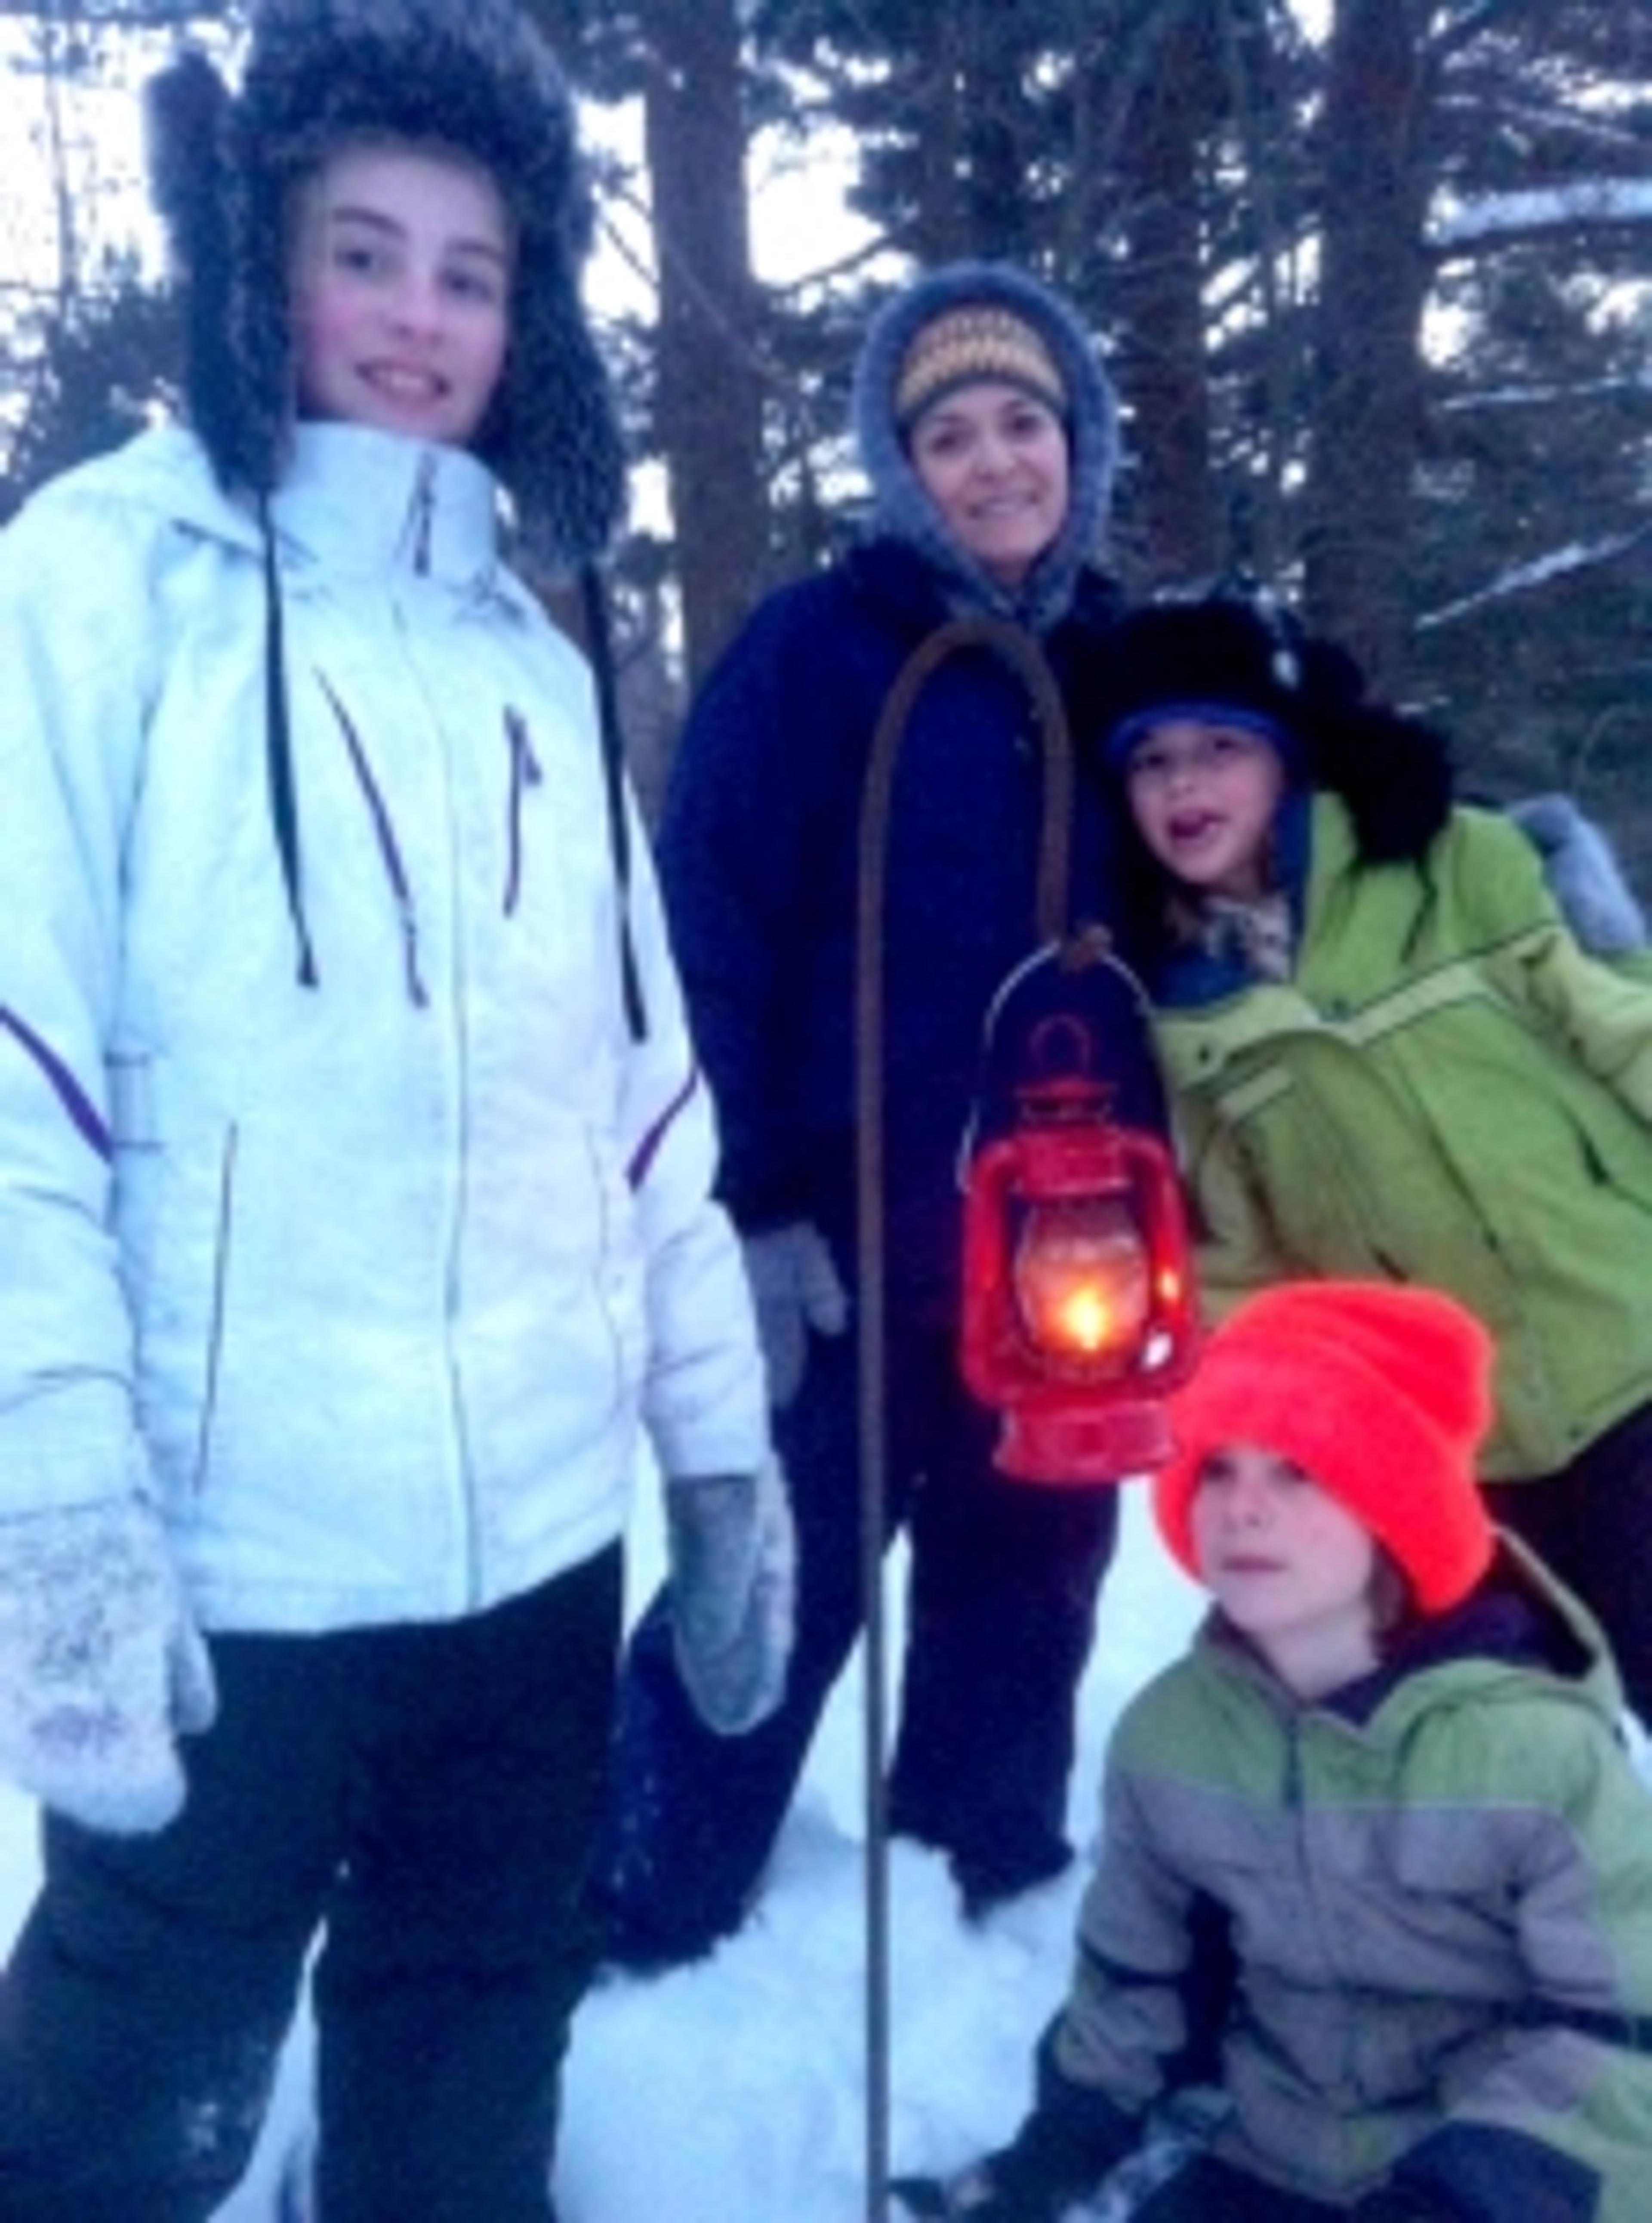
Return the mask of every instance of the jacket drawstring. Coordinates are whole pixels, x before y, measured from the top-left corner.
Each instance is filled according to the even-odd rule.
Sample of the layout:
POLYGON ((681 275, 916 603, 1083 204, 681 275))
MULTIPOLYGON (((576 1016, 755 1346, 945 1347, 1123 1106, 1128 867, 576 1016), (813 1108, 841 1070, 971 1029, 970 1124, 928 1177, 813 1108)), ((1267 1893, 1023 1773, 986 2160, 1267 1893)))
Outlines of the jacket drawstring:
POLYGON ((265 591, 265 664, 266 740, 271 810, 279 856, 298 946, 297 979, 301 986, 317 987, 318 975, 302 898, 299 841, 284 648, 284 614, 273 527, 267 494, 258 499, 265 591))
POLYGON ((618 885, 619 953, 625 1007, 631 1039, 638 1042, 647 1037, 647 1016, 630 923, 631 831, 625 797, 624 740, 619 715, 616 680, 606 603, 595 565, 585 564, 580 571, 580 586, 597 698, 611 846, 618 885))

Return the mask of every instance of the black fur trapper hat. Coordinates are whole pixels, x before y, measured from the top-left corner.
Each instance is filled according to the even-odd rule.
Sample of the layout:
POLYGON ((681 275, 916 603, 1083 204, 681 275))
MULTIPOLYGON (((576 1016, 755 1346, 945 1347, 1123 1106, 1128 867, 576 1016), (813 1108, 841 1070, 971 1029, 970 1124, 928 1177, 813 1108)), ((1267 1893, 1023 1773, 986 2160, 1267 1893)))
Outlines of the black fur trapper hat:
POLYGON ((1349 808, 1360 854, 1368 863, 1392 862, 1420 857, 1443 828, 1454 798, 1450 746, 1436 727, 1371 697, 1364 672, 1347 650, 1310 633, 1267 592, 1224 584, 1194 595, 1165 596, 1127 615, 1109 637, 1107 670, 1092 746, 1098 764, 1116 778, 1138 722, 1147 714, 1231 709, 1262 720, 1283 734, 1287 765, 1302 784, 1337 792, 1349 808))
POLYGON ((567 85, 549 48, 512 0, 261 0, 239 91, 233 94, 204 56, 192 51, 150 82, 148 96, 152 186, 188 288, 187 400, 192 422, 224 486, 263 496, 279 482, 293 415, 293 353, 287 300, 292 189, 340 145, 358 139, 399 139, 460 153, 485 168, 499 188, 514 224, 516 251, 510 343, 501 385, 474 445, 509 494, 524 553, 550 569, 572 569, 601 551, 625 506, 625 455, 610 385, 581 303, 578 277, 593 229, 591 201, 567 85))

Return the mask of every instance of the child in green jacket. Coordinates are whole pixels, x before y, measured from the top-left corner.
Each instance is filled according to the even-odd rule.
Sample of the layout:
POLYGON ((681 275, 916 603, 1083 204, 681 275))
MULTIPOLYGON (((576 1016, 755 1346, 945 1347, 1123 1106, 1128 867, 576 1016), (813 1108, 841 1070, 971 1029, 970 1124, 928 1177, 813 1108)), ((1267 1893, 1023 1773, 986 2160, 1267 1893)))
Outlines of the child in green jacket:
POLYGON ((1616 1677, 1595 1624, 1532 1555, 1491 1526, 1473 1471, 1489 1410, 1490 1340, 1466 1312, 1436 1293, 1333 1281, 1285 1286, 1249 1300, 1213 1337, 1195 1380, 1171 1403, 1178 1454, 1154 1486, 1160 1532, 1215 1601, 1192 1648, 1128 1706, 1109 1746, 1098 1866, 1081 1911, 1073 1988, 1040 2047, 1036 2104, 1011 2144, 948 2184, 912 2188, 915 2211, 986 2223, 1054 2223, 1153 2136, 1155 2113, 1190 2085, 1208 2088, 1222 2108, 1208 2145, 1134 2211, 1139 2223, 1634 2223, 1652 2214, 1652 1803, 1617 1740, 1616 1677))
POLYGON ((1652 1724, 1652 1591, 1641 1565, 1652 1521, 1652 1324, 1645 1264, 1652 1231, 1652 981, 1585 952, 1554 897, 1536 841, 1502 812, 1454 806, 1447 744, 1427 725, 1367 700, 1353 660, 1262 600, 1222 594, 1144 608, 1118 628, 1099 757, 1128 809, 1128 941, 1154 1006, 1200 1243, 1201 1286, 1215 1316, 1252 1291, 1285 1279, 1338 1275, 1443 1289, 1485 1322, 1496 1345, 1495 1418, 1479 1458, 1495 1515, 1535 1547, 1604 1622, 1634 1709, 1652 1724))

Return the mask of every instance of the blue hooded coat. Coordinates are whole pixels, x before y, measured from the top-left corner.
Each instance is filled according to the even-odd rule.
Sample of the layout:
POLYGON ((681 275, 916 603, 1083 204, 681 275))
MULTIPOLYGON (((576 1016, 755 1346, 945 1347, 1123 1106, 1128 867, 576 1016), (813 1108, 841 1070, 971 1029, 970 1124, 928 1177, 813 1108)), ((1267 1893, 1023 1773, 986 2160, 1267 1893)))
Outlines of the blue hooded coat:
MULTIPOLYGON (((1096 694, 1119 595, 1092 564, 1115 455, 1113 400, 1084 328, 1014 271, 974 265, 939 274, 904 294, 870 336, 857 391, 857 436, 876 496, 869 535, 839 564, 771 595, 750 620, 702 688, 684 735, 662 829, 661 870, 697 1039, 723 1122, 722 1193, 742 1229, 812 1219, 845 1252, 852 1235, 857 1007, 856 931, 864 778, 878 721, 902 665, 937 628, 967 611, 1021 620, 1044 648, 1076 729, 1096 694), (913 333, 954 299, 975 301, 985 289, 1035 324, 1059 368, 1069 398, 1071 501, 1063 531, 1014 595, 997 586, 957 545, 910 463, 894 419, 893 388, 913 333)), ((934 1318, 953 1318, 959 1219, 957 1162, 976 1085, 984 1019, 994 992, 1036 945, 1035 867, 1045 781, 1033 702, 1020 675, 984 647, 943 664, 918 699, 898 753, 888 826, 884 952, 885 1162, 890 1284, 934 1318)), ((1091 794, 1078 800, 1071 878, 1091 916, 1104 878, 1100 804, 1091 794)))

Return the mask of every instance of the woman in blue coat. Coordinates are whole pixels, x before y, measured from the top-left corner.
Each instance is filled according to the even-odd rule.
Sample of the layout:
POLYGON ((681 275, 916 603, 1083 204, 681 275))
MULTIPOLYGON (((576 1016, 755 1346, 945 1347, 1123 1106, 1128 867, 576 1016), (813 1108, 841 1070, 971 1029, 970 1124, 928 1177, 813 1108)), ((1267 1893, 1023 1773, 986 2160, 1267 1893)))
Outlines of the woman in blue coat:
MULTIPOLYGON (((965 263, 923 277, 871 327, 857 373, 856 431, 874 498, 869 532, 843 561, 769 597, 731 645, 692 708, 662 828, 662 874, 695 1035, 722 1122, 724 1199, 744 1239, 800 1531, 800 1637, 785 1707, 758 1731, 731 1741, 703 1735, 682 1691, 663 1599, 644 1619, 628 1659, 605 1893, 614 1960, 656 1967, 698 1954, 739 1925, 757 1886, 829 1692, 861 1628, 857 1351, 848 1313, 859 1269, 855 1229, 856 949, 863 793, 873 736, 901 667, 935 629, 967 613, 1013 620, 1045 652, 1077 724, 1104 655, 1118 595, 1093 564, 1115 461, 1115 403, 1087 334, 1064 303, 1013 268, 965 263)), ((972 1913, 1055 1874, 1071 1857, 1065 1823, 1075 1691, 1091 1640, 1096 1595, 1114 1543, 1115 1498, 1107 1489, 1027 1489, 991 1466, 992 1417, 970 1400, 956 1368, 960 1205, 957 1167, 990 998, 1036 941, 1034 884, 1044 774, 1032 700, 1018 672, 985 648, 947 660, 921 694, 900 747, 889 817, 883 943, 888 1481, 890 1527, 905 1528, 913 1557, 902 1706, 889 1788, 893 1828, 946 1853, 972 1913)), ((1096 886, 1098 827, 1076 828, 1076 885, 1096 886)))

